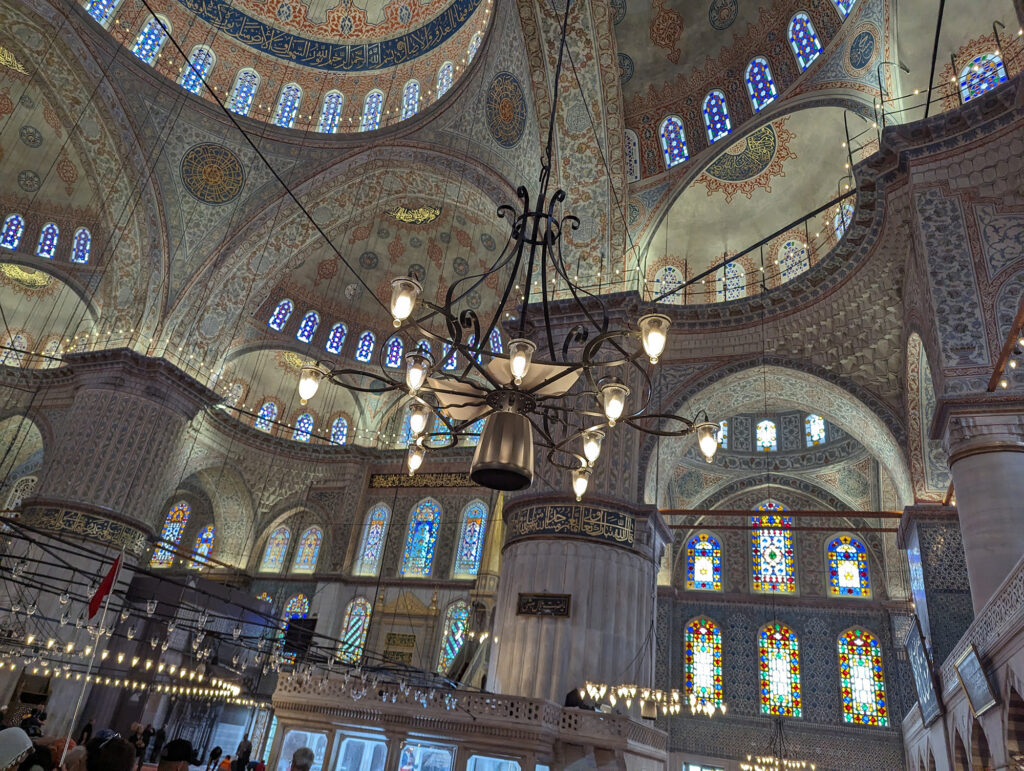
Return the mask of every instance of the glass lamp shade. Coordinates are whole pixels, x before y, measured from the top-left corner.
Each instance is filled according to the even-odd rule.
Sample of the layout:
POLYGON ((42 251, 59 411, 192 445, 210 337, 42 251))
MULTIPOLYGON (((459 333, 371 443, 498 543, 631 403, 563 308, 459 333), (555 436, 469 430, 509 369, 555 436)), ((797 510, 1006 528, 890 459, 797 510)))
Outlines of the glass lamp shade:
POLYGON ((603 441, 605 434, 598 430, 592 429, 585 432, 582 437, 583 447, 583 453, 586 458, 589 465, 593 466, 599 458, 603 441))
POLYGON ((663 314, 649 314, 640 318, 639 323, 643 347, 652 364, 656 364, 659 358, 664 351, 667 343, 667 336, 670 323, 669 317, 663 314))
POLYGON ((488 417, 475 452, 469 476, 475 483, 490 489, 506 491, 525 489, 532 484, 534 469, 534 448, 531 422, 523 415, 511 412, 495 412, 488 417))
POLYGON ((697 436, 699 448, 708 463, 713 462, 718 446, 718 442, 717 437, 719 429, 718 424, 711 422, 703 422, 695 425, 694 430, 697 436))
POLYGON ((390 308, 393 319, 393 323, 396 328, 411 315, 422 288, 419 282, 410 277, 399 277, 392 280, 392 292, 390 308))
POLYGON ((405 356, 406 364, 406 384, 411 393, 416 393, 419 389, 423 387, 430 369, 431 361, 429 357, 420 350, 416 350, 409 353, 405 356))
POLYGON ((572 471, 572 486, 577 502, 581 500, 587 489, 591 472, 589 468, 585 467, 581 467, 572 471))
POLYGON ((431 411, 427 404, 421 401, 417 400, 411 403, 409 407, 410 430, 414 437, 418 437, 423 433, 426 428, 431 411))
POLYGON ((526 375, 529 369, 533 354, 536 349, 536 344, 527 339, 518 338, 510 341, 509 346, 509 362, 510 372, 516 385, 521 384, 522 380, 526 375))
POLYGON ((409 446, 408 450, 407 461, 410 476, 413 476, 417 470, 421 467, 425 454, 425 449, 420 443, 416 443, 409 446))
POLYGON ((318 367, 314 365, 308 365, 302 367, 299 380, 298 388, 300 399, 300 403, 304 405, 315 396, 318 390, 320 380, 324 377, 324 372, 318 367))
POLYGON ((616 422, 623 414, 625 407, 625 401, 630 392, 629 388, 616 378, 608 378, 600 384, 599 399, 610 426, 614 426, 616 422))

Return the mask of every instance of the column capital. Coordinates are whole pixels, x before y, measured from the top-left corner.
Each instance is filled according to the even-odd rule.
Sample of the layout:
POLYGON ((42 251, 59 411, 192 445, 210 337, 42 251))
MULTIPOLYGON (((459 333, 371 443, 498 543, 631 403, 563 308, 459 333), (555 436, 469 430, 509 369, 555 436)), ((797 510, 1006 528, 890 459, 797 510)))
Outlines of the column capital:
POLYGON ((1006 396, 992 395, 984 398, 972 397, 962 397, 940 400, 931 428, 931 438, 941 440, 948 455, 950 467, 958 460, 972 455, 995 452, 1024 452, 1024 398, 1018 395, 1006 396))

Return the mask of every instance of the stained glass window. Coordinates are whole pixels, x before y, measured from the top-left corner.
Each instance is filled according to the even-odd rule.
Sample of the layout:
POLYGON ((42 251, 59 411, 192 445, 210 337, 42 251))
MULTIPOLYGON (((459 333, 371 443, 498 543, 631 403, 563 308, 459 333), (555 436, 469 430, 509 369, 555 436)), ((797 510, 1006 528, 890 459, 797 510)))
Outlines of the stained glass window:
POLYGON ((782 245, 779 255, 780 280, 784 282, 792 279, 809 269, 809 260, 806 245, 798 240, 788 240, 782 245))
POLYGON ((247 115, 253 102, 255 94, 260 84, 260 78, 257 72, 251 69, 244 69, 239 71, 236 77, 227 107, 239 115, 247 115))
POLYGON ((400 117, 404 120, 417 114, 419 108, 420 88, 418 81, 414 80, 410 80, 405 86, 403 90, 402 112, 400 117))
POLYGON ((752 517, 752 570, 753 588, 754 592, 773 593, 794 593, 796 588, 794 556, 791 530, 791 518, 780 514, 762 514, 752 517))
POLYGON ((670 115, 664 119, 660 127, 660 134, 666 168, 670 168, 688 159, 688 152, 682 120, 678 116, 670 115))
POLYGON ((683 301, 683 295, 681 291, 677 291, 673 294, 667 294, 680 288, 683 283, 683 274, 676 266, 664 266, 656 273, 654 281, 654 299, 658 302, 681 305, 683 301))
POLYGON ((486 418, 481 418, 470 425, 465 441, 465 444, 471 446, 475 446, 479 444, 480 438, 486 425, 486 418))
POLYGON ((344 104, 344 97, 342 93, 336 90, 332 90, 325 95, 317 130, 321 133, 335 133, 337 130, 344 104))
POLYGON ((698 533, 690 538, 686 547, 686 588, 693 590, 721 591, 722 587, 721 576, 721 568, 722 564, 720 543, 715 537, 707 533, 698 533))
POLYGON ((987 53, 977 57, 960 72, 959 84, 961 96, 964 102, 977 97, 1007 80, 1007 74, 1002 59, 998 53, 987 53))
POLYGON ((340 353, 345 341, 347 333, 347 327, 343 322, 339 322, 332 327, 324 348, 330 353, 336 354, 340 353))
POLYGON ((47 259, 53 259, 57 247, 59 235, 59 229, 57 225, 51 222, 44 225, 41 231, 37 245, 36 252, 37 256, 47 259))
POLYGON ((403 353, 404 349, 401 338, 394 336, 388 341, 385 352, 385 366, 393 368, 398 368, 402 366, 403 353))
POLYGON ((685 693, 691 705, 698 710, 705 707, 722 708, 723 699, 722 652, 721 629, 708 617, 698 617, 688 622, 685 633, 684 644, 685 693))
POLYGON ((443 349, 444 356, 443 369, 447 371, 453 371, 457 369, 458 365, 458 352, 449 344, 445 342, 443 349))
POLYGON ((834 539, 829 543, 827 551, 827 563, 829 574, 829 593, 834 596, 848 596, 869 597, 871 593, 867 555, 864 545, 857 539, 847 535, 842 535, 834 539))
POLYGON ((288 128, 292 128, 302 97, 302 89, 297 83, 290 83, 283 86, 274 115, 273 121, 276 125, 288 128))
POLYGON ((727 420, 719 421, 718 446, 723 449, 728 449, 728 434, 729 424, 727 420))
POLYGON ((471 334, 468 339, 467 344, 471 352, 475 350, 475 353, 471 353, 472 358, 477 364, 481 363, 481 356, 478 349, 476 349, 476 336, 471 334))
POLYGON ((88 228, 80 227, 75 232, 73 239, 71 261, 77 263, 83 264, 88 263, 91 249, 91 236, 88 228))
POLYGON ((292 440, 303 442, 309 442, 314 428, 314 422, 310 413, 304 413, 296 420, 292 436, 292 440))
POLYGON ((256 599, 264 602, 273 603, 273 598, 268 592, 264 591, 256 596, 256 599))
POLYGON ((714 90, 707 95, 703 103, 703 113, 709 141, 712 144, 731 132, 731 122, 724 93, 718 90, 714 90))
POLYGON ((237 381, 230 385, 224 394, 224 403, 229 406, 237 406, 245 392, 245 386, 241 381, 237 381))
POLYGON ((275 529, 270 535, 267 541, 259 570, 263 572, 280 572, 284 566, 286 553, 290 540, 290 532, 288 528, 282 525, 275 529))
POLYGON ((726 264, 719 272, 716 293, 719 301, 729 301, 746 297, 746 283, 744 269, 735 261, 726 264))
POLYGON ((467 64, 471 63, 475 57, 475 56, 478 51, 482 41, 483 33, 476 33, 471 40, 467 52, 467 64))
POLYGON ((29 347, 27 338, 22 334, 16 334, 12 336, 9 335, 5 346, 0 351, 0 365, 15 366, 21 366, 26 356, 29 347))
POLYGON ((835 5, 839 13, 844 19, 848 16, 852 9, 856 0, 834 0, 835 5))
POLYGON ((322 540, 322 531, 317 527, 309 527, 300 538, 294 559, 292 571, 298 573, 311 573, 315 571, 322 540))
POLYGON ((755 57, 748 66, 745 78, 748 92, 755 112, 758 112, 776 99, 778 94, 767 59, 763 57, 755 57))
POLYGON ((2 232, 0 232, 0 246, 12 250, 17 249, 24 231, 24 220, 19 214, 11 214, 4 221, 2 232))
POLYGON ((792 18, 789 30, 789 39, 798 63, 802 71, 807 69, 823 50, 809 16, 803 12, 799 12, 792 18))
MULTIPOLYGON (((295 619, 303 619, 307 617, 309 612, 310 606, 308 598, 303 594, 294 595, 286 604, 282 616, 285 622, 295 619)), ((288 627, 286 622, 285 628, 288 627)))
POLYGON ((761 714, 800 717, 802 712, 800 685, 799 642, 797 636, 786 626, 778 622, 762 627, 759 634, 760 673, 761 695, 761 714))
POLYGON ((369 131, 379 128, 382 112, 384 96, 381 91, 376 90, 369 93, 365 100, 363 113, 360 126, 360 131, 369 131))
POLYGON ((841 239, 852 221, 854 210, 853 204, 848 201, 843 203, 840 209, 836 211, 833 221, 833 225, 836 239, 841 239))
POLYGON ((151 16, 141 30, 132 48, 132 52, 141 60, 150 65, 154 64, 161 48, 167 39, 167 34, 164 29, 170 30, 170 23, 165 19, 151 16))
POLYGON ((453 81, 453 75, 454 67, 452 62, 445 62, 438 71, 436 87, 436 98, 439 99, 451 88, 453 81))
POLYGON ((385 543, 390 515, 389 507, 381 503, 373 507, 367 514, 360 551, 353 572, 356 576, 374 576, 378 573, 385 543))
POLYGON ((194 94, 198 94, 205 79, 211 70, 215 60, 215 55, 209 47, 197 44, 191 51, 188 62, 181 75, 179 83, 182 87, 194 94))
POLYGON ((477 574, 482 556, 488 511, 486 506, 481 501, 474 501, 463 511, 462 522, 458 542, 453 573, 455 577, 471 577, 477 574))
POLYGON ((503 353, 503 343, 500 330, 498 328, 494 328, 490 333, 489 342, 490 351, 499 354, 503 353))
POLYGON ((284 299, 278 303, 267 324, 273 329, 277 331, 281 331, 285 325, 293 310, 293 302, 289 299, 284 299))
POLYGON ((319 324, 320 320, 319 314, 315 311, 309 311, 303 318, 296 336, 297 339, 303 342, 310 343, 319 324))
POLYGON ((169 510, 160 534, 160 543, 155 550, 151 559, 150 567, 163 568, 172 566, 174 561, 174 552, 180 543, 190 516, 190 506, 184 501, 179 501, 169 510))
POLYGON ((362 362, 369 362, 372 356, 375 344, 375 337, 373 333, 369 331, 364 331, 360 337, 355 354, 355 360, 362 362))
POLYGON ((637 135, 631 128, 624 131, 624 154, 627 178, 628 182, 635 182, 639 181, 641 177, 639 143, 637 135))
POLYGON ((404 447, 411 443, 412 439, 411 419, 409 415, 406 414, 402 424, 402 426, 399 437, 399 442, 400 446, 404 447))
POLYGON ((47 367, 59 366, 60 362, 58 359, 62 355, 60 338, 55 338, 46 343, 42 350, 43 363, 40 366, 47 367))
POLYGON ((215 528, 211 524, 202 529, 197 537, 193 550, 193 556, 188 567, 192 569, 200 569, 207 564, 208 559, 212 553, 215 534, 215 528))
POLYGON ((823 443, 826 438, 825 420, 820 416, 815 414, 809 414, 805 419, 805 437, 807 446, 809 447, 823 443))
POLYGON ((344 446, 347 442, 348 426, 348 422, 345 417, 341 416, 335 419, 332 424, 330 438, 331 443, 344 446))
POLYGON ((418 341, 416 348, 421 352, 428 356, 432 357, 432 348, 430 342, 424 339, 418 341))
POLYGON ((777 435, 776 426, 774 422, 770 420, 763 420, 757 424, 756 431, 756 441, 758 450, 764 452, 777 451, 777 435))
POLYGON ((877 638, 866 630, 851 628, 838 637, 838 649, 844 723, 884 727, 888 725, 888 712, 880 644, 877 638))
POLYGON ((441 645, 438 662, 437 671, 443 673, 447 671, 455 659, 464 642, 468 625, 470 608, 466 602, 459 600, 448 607, 445 616, 441 645))
POLYGON ((353 664, 358 663, 362 656, 367 637, 372 611, 372 607, 369 601, 363 598, 356 598, 347 605, 344 615, 340 637, 339 658, 344 663, 353 664))
POLYGON ((258 411, 254 426, 259 430, 267 432, 271 431, 278 412, 277 406, 273 401, 268 401, 263 404, 258 411))
POLYGON ((86 7, 87 12, 98 22, 106 28, 113 16, 120 4, 121 0, 91 0, 86 7))
POLYGON ((441 513, 441 507, 429 497, 417 505, 410 515, 406 544, 401 563, 400 575, 407 577, 429 577, 431 573, 441 513))

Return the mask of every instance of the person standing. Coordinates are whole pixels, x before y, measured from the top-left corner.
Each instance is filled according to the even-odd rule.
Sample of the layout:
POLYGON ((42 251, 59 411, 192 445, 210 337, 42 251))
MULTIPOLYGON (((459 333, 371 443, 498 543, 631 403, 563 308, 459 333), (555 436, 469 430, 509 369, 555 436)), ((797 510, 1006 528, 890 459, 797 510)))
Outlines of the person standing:
MULTIPOLYGON (((157 761, 160 757, 161 750, 166 742, 166 734, 165 727, 161 726, 155 733, 153 745, 150 757, 150 761, 153 762, 157 761)), ((188 745, 191 749, 191 744, 188 745)))
POLYGON ((246 771, 250 758, 252 750, 252 746, 247 733, 243 737, 236 750, 234 765, 234 771, 246 771))
POLYGON ((215 746, 210 752, 206 766, 207 771, 211 769, 216 769, 222 754, 222 748, 219 746, 215 746))
POLYGON ((90 717, 81 730, 76 743, 80 745, 85 745, 92 737, 94 729, 93 726, 93 718, 90 717))
POLYGON ((152 724, 151 723, 146 725, 146 726, 142 733, 143 749, 148 748, 150 742, 156 732, 152 724))
POLYGON ((310 771, 315 761, 315 756, 311 749, 307 747, 301 747, 293 753, 290 769, 290 771, 310 771))

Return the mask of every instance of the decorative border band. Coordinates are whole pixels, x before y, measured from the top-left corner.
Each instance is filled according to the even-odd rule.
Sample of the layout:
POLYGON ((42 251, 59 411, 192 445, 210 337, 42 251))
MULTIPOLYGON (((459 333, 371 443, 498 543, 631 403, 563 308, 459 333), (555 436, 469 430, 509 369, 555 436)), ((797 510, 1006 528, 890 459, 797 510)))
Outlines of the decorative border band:
POLYGON ((530 506, 505 512, 507 543, 530 536, 558 535, 579 537, 626 547, 634 547, 637 524, 633 515, 600 507, 581 504, 546 504, 530 506))
POLYGON ((148 547, 148 540, 144 532, 132 526, 113 520, 73 510, 53 507, 26 510, 19 518, 19 522, 28 526, 60 534, 66 534, 88 539, 115 548, 123 547, 125 551, 137 557, 141 556, 148 547))

